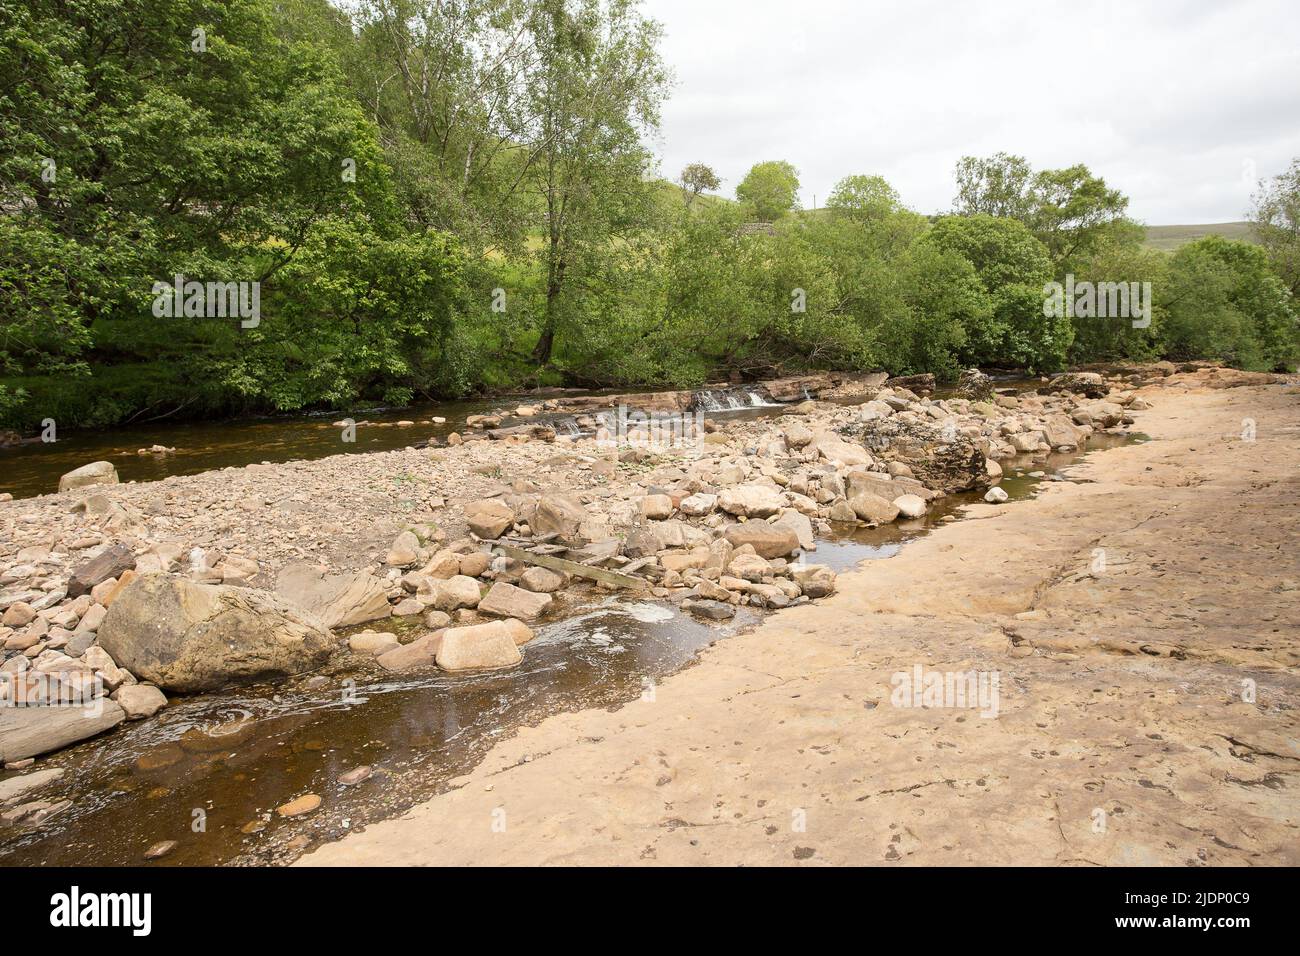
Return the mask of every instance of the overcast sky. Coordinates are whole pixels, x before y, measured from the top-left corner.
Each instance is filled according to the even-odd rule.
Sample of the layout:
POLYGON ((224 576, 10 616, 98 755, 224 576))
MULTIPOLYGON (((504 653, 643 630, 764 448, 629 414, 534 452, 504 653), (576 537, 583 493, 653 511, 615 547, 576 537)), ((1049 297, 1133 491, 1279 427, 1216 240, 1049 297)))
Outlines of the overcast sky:
POLYGON ((721 192, 729 195, 754 161, 787 159, 801 171, 803 205, 821 204, 841 175, 879 173, 898 189, 906 205, 925 214, 950 209, 954 191, 952 170, 959 157, 1005 151, 1024 155, 1035 169, 1084 163, 1130 197, 1129 214, 1151 225, 1242 220, 1257 179, 1279 173, 1300 151, 1300 4, 1293 0, 1137 0, 1114 3, 996 0, 939 3, 914 0, 645 0, 645 11, 665 25, 664 56, 675 71, 676 85, 665 109, 659 146, 663 173, 672 179, 688 161, 706 161, 724 178, 721 192))

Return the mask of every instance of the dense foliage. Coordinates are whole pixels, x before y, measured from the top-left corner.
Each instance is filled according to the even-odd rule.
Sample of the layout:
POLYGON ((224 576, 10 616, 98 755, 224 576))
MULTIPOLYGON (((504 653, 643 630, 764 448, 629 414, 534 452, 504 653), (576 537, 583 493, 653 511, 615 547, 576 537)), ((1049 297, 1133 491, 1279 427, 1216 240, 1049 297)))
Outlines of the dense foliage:
POLYGON ((1083 166, 1034 172, 1021 156, 966 157, 958 164, 955 210, 931 219, 909 210, 880 176, 846 175, 822 210, 799 211, 797 170, 787 161, 758 162, 736 189, 737 202, 710 195, 721 183, 709 165, 691 163, 672 186, 657 176, 650 147, 670 78, 658 54, 660 28, 628 0, 370 0, 340 8, 320 0, 12 0, 0 5, 0 424, 27 429, 47 416, 72 425, 408 400, 541 383, 679 385, 820 367, 931 371, 948 378, 970 364, 1050 372, 1069 362, 1203 356, 1262 370, 1296 365, 1296 167, 1267 186, 1257 205, 1262 247, 1208 237, 1167 255, 1141 246, 1142 229, 1125 217, 1127 199, 1083 166), (157 315, 158 287, 180 276, 199 282, 259 284, 261 320, 157 315), (1151 282, 1151 321, 1045 312, 1046 283, 1151 282))

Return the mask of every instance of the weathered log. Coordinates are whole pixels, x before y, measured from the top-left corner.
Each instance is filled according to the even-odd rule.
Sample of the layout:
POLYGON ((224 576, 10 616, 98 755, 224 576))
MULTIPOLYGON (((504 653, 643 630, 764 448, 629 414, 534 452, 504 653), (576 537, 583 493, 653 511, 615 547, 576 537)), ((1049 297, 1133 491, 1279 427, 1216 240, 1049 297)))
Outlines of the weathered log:
POLYGON ((548 555, 539 554, 507 545, 500 545, 499 550, 508 557, 526 563, 533 564, 553 570, 591 579, 595 581, 617 587, 640 591, 649 587, 648 582, 643 579, 620 573, 590 566, 548 555))

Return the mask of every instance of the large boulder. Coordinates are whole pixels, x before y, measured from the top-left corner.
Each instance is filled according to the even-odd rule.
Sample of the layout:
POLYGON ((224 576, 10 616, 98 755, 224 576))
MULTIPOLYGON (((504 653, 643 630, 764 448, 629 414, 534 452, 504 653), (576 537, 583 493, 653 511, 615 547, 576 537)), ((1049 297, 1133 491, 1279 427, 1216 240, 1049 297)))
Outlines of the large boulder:
POLYGON ((304 610, 328 628, 347 627, 389 617, 391 610, 384 582, 365 571, 330 574, 326 567, 305 563, 287 565, 278 575, 275 591, 277 595, 304 610))
POLYGON ((977 369, 973 368, 963 371, 959 377, 955 391, 958 396, 977 401, 991 399, 993 392, 993 381, 991 377, 977 369))
POLYGON ((1066 372, 1054 376, 1047 385, 1048 391, 1066 391, 1085 395, 1090 398, 1099 399, 1104 397, 1108 393, 1109 388, 1103 376, 1097 373, 1089 372, 1066 372))
POLYGON ((646 557, 668 548, 690 548, 708 544, 711 539, 707 532, 678 520, 670 520, 641 525, 632 529, 622 547, 623 555, 632 558, 646 557))
POLYGON ((872 524, 888 524, 897 518, 900 509, 889 499, 865 489, 850 493, 848 500, 848 504, 859 519, 872 524))
POLYGON ((591 540, 583 530, 590 517, 584 505, 574 497, 566 495, 552 494, 541 496, 529 519, 530 527, 536 536, 556 534, 560 542, 571 547, 581 547, 591 540))
POLYGON ((553 600, 549 593, 537 593, 520 588, 503 581, 494 582, 486 596, 478 603, 478 610, 485 614, 531 620, 541 616, 550 606, 553 600))
POLYGON ((862 446, 846 441, 838 435, 828 432, 821 432, 816 435, 807 448, 817 450, 824 459, 847 466, 869 465, 873 463, 872 455, 862 446))
POLYGON ((793 574, 794 579, 805 596, 815 599, 827 596, 835 591, 836 574, 825 565, 809 565, 802 568, 796 569, 793 574))
POLYGON ((436 656, 438 668, 449 671, 500 669, 517 665, 523 659, 518 647, 532 637, 532 632, 520 621, 505 620, 449 629, 443 632, 436 656))
POLYGON ((389 649, 376 658, 378 664, 389 671, 401 672, 434 666, 444 631, 440 630, 416 639, 410 643, 389 649))
POLYGON ((787 526, 769 524, 761 521, 752 521, 730 526, 724 531, 724 537, 734 548, 739 548, 746 544, 752 545, 755 551, 760 557, 768 559, 787 556, 798 550, 800 545, 796 531, 787 526))
POLYGON ((1116 403, 1107 401, 1095 401, 1080 406, 1079 411, 1085 412, 1090 422, 1102 428, 1108 428, 1122 423, 1126 415, 1125 409, 1116 403))
POLYGON ((99 644, 122 668, 169 691, 196 692, 216 689, 233 683, 294 674, 316 668, 326 661, 335 643, 333 636, 319 621, 284 600, 266 592, 229 586, 199 584, 181 577, 161 574, 140 576, 117 597, 99 629, 99 644))
POLYGON ((771 522, 773 526, 789 528, 796 534, 800 547, 805 550, 811 550, 815 548, 815 536, 810 517, 796 510, 787 508, 783 510, 780 517, 771 522))
POLYGON ((463 608, 473 608, 479 604, 481 593, 478 580, 464 575, 455 575, 447 579, 426 579, 417 593, 421 603, 428 604, 441 611, 450 612, 463 608))
POLYGON ((565 575, 549 569, 538 566, 534 566, 525 570, 520 578, 520 586, 524 589, 536 593, 552 593, 561 589, 566 583, 565 575))
POLYGON ((906 464, 914 476, 927 488, 940 490, 947 494, 987 487, 989 480, 985 454, 980 443, 967 436, 930 423, 900 421, 897 416, 864 423, 862 427, 862 442, 869 447, 887 451, 893 460, 906 464))
POLYGON ((1055 448, 1060 447, 1077 448, 1084 439, 1085 434, 1065 414, 1055 413, 1045 417, 1042 431, 1049 445, 1055 448))
POLYGON ((478 538, 491 540, 497 538, 513 525, 516 517, 514 509, 500 499, 482 499, 466 505, 464 510, 468 527, 478 538))
POLYGON ((420 541, 414 532, 408 529, 398 534, 390 548, 385 561, 387 565, 395 567, 408 567, 416 563, 420 557, 420 541))
POLYGON ((765 518, 778 513, 784 505, 784 501, 775 489, 760 484, 748 484, 724 489, 719 496, 719 507, 730 515, 753 518, 765 518))
POLYGON ((899 495, 905 493, 901 485, 893 480, 887 473, 856 471, 845 476, 845 490, 846 496, 851 497, 860 492, 866 491, 891 501, 899 495))
POLYGON ((96 461, 80 467, 61 476, 58 487, 59 493, 85 487, 102 484, 116 484, 119 480, 114 466, 109 461, 96 461))
POLYGON ((902 516, 909 519, 923 518, 927 512, 927 505, 925 500, 916 494, 907 493, 894 498, 892 503, 899 511, 902 516))

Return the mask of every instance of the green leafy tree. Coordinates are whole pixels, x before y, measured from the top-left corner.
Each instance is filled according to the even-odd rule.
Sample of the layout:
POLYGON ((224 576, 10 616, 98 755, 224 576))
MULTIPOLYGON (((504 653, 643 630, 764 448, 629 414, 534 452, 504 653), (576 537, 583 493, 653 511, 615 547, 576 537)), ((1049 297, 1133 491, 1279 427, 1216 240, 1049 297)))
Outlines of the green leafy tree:
POLYGON ((716 190, 721 186, 721 181, 714 170, 706 164, 700 163, 692 163, 684 167, 678 178, 678 182, 682 189, 685 200, 688 208, 702 192, 716 190))
POLYGON ((797 197, 799 186, 798 171, 787 161, 767 161, 755 164, 736 188, 736 195, 756 221, 774 222, 786 213, 797 207, 797 197))
POLYGON ((1068 316, 1044 316, 1043 287, 1053 274, 1046 248, 1018 220, 979 214, 941 217, 919 243, 958 254, 971 263, 992 303, 992 325, 983 331, 979 355, 986 363, 1038 370, 1053 370, 1062 367, 1073 335, 1068 316))
MULTIPOLYGON (((202 322, 159 321, 149 313, 153 283, 181 273, 201 281, 260 281, 270 295, 281 269, 295 257, 318 222, 331 213, 391 218, 386 179, 373 129, 352 102, 332 57, 319 46, 280 37, 272 0, 236 0, 217 6, 195 0, 72 0, 7 5, 0 17, 0 66, 9 84, 0 102, 0 248, 15 253, 1 265, 0 362, 16 378, 58 374, 63 386, 101 404, 86 419, 108 421, 141 400, 181 408, 206 393, 214 350, 241 348, 233 329, 202 322), (149 366, 155 391, 120 402, 76 378, 135 363, 149 366)), ((41 413, 29 403, 28 419, 41 413)))
POLYGON ((879 220, 901 211, 902 207, 898 193, 886 180, 879 176, 853 175, 841 179, 834 188, 826 204, 835 214, 868 220, 879 220))
POLYGON ((1115 225, 1123 223, 1128 200, 1122 193, 1107 186, 1104 180, 1092 174, 1085 165, 1076 165, 1066 169, 1042 171, 1035 176, 1030 193, 1030 210, 1027 223, 1034 234, 1047 248, 1054 262, 1061 269, 1067 269, 1073 257, 1092 251, 1115 225))
POLYGON ((641 15, 634 0, 540 0, 531 7, 527 24, 537 56, 524 78, 523 108, 530 120, 530 148, 535 155, 526 182, 540 216, 543 239, 537 257, 545 274, 542 325, 531 357, 538 366, 548 365, 561 332, 583 318, 580 298, 569 291, 603 270, 603 261, 620 240, 641 230, 654 205, 654 193, 646 181, 650 158, 641 136, 656 127, 668 77, 656 48, 662 27, 641 15))
POLYGON ((988 158, 967 156, 960 159, 954 171, 958 192, 954 202, 954 213, 967 216, 980 214, 1026 220, 1030 210, 1029 189, 1033 177, 1031 168, 1023 157, 1000 152, 988 158))
MULTIPOLYGON (((1046 247, 1059 274, 1068 271, 1072 256, 1086 255, 1109 235, 1116 235, 1115 229, 1128 223, 1123 217, 1129 200, 1122 193, 1111 188, 1084 165, 1035 173, 1023 157, 999 153, 987 158, 963 157, 956 166, 957 195, 954 212, 962 216, 985 215, 1015 219, 1025 224, 1046 247)), ((1141 235, 1130 232, 1121 235, 1136 237, 1132 241, 1140 241, 1141 235)))
POLYGON ((1000 218, 985 214, 969 216, 948 216, 940 218, 920 241, 960 254, 970 261, 988 291, 992 292, 1002 287, 1013 284, 1040 285, 1052 279, 1051 263, 1045 248, 1022 223, 1014 219, 1000 218))
POLYGON ((1073 267, 1076 282, 1109 283, 1150 283, 1153 298, 1150 326, 1136 329, 1131 316, 1079 317, 1073 320, 1074 336, 1070 353, 1070 362, 1079 364, 1126 360, 1149 361, 1159 357, 1161 331, 1164 325, 1163 295, 1167 292, 1170 256, 1162 251, 1146 248, 1123 237, 1111 237, 1099 243, 1085 256, 1079 257, 1073 267))
POLYGON ((1164 300, 1167 317, 1163 343, 1169 356, 1181 359, 1204 357, 1224 361, 1243 368, 1261 370, 1293 370, 1300 355, 1300 331, 1293 297, 1269 264, 1267 254, 1261 247, 1216 236, 1207 236, 1179 248, 1170 263, 1169 291, 1164 300))
POLYGON ((1300 297, 1300 159, 1295 159, 1286 171, 1263 183, 1255 197, 1251 217, 1260 240, 1267 252, 1274 269, 1287 285, 1293 296, 1300 297))

